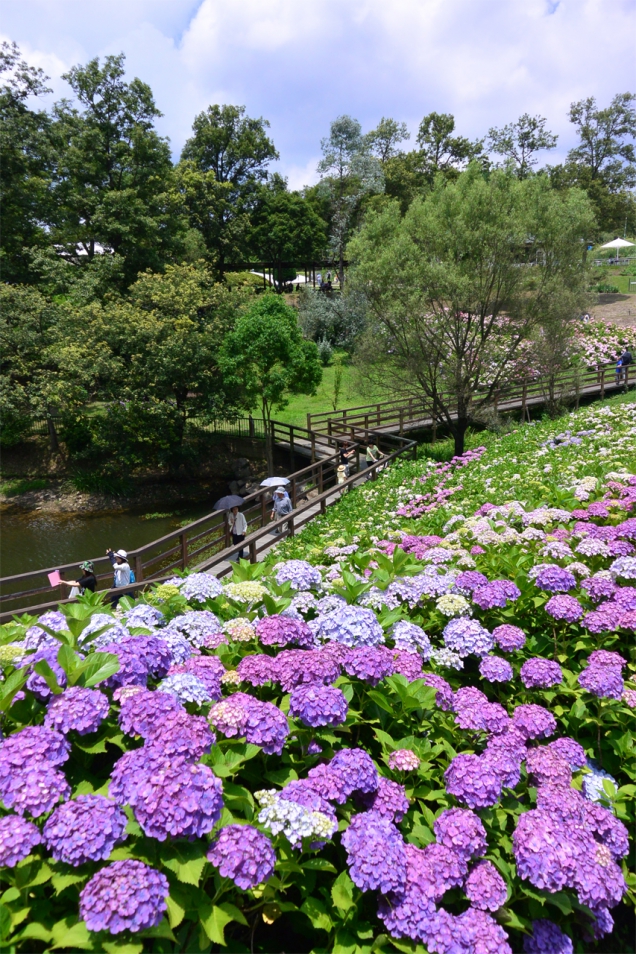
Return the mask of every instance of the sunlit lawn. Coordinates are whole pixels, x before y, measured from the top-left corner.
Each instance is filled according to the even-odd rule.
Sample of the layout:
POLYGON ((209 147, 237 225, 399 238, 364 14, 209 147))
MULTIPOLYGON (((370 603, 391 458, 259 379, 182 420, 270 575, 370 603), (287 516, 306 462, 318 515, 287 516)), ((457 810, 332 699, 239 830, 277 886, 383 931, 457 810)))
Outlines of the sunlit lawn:
MULTIPOLYGON (((334 381, 334 370, 333 365, 323 369, 323 378, 315 396, 298 395, 292 397, 286 408, 273 412, 274 419, 287 423, 306 427, 307 414, 333 411, 334 381)), ((357 370, 350 366, 345 366, 343 370, 342 385, 337 405, 338 408, 357 406, 371 403, 376 400, 387 400, 387 395, 377 395, 361 389, 357 370)))

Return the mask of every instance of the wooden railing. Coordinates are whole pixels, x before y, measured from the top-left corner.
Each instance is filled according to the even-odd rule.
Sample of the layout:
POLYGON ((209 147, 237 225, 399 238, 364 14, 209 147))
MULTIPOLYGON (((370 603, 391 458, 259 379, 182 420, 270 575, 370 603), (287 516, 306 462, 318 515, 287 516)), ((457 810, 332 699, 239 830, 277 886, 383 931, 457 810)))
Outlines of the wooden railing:
MULTIPOLYGON (((126 592, 133 592, 144 587, 149 580, 167 579, 177 571, 194 566, 199 569, 217 566, 242 549, 249 549, 250 559, 256 559, 263 546, 254 550, 255 542, 263 540, 281 521, 270 523, 271 490, 262 489, 246 497, 242 509, 248 523, 248 534, 243 544, 232 547, 230 529, 224 512, 215 511, 185 526, 128 553, 128 559, 136 578, 136 583, 126 587, 126 592)), ((52 589, 46 576, 55 570, 69 579, 77 578, 77 562, 46 568, 0 579, 0 622, 6 621, 19 612, 40 612, 66 601, 69 589, 61 584, 52 589), (54 598, 42 603, 39 599, 45 594, 54 598)), ((337 490, 339 451, 330 454, 289 475, 288 491, 295 513, 281 522, 289 522, 289 533, 293 533, 298 524, 299 514, 303 514, 303 523, 317 515, 312 509, 315 503, 329 500, 337 490)), ((380 448, 389 460, 402 455, 416 453, 416 443, 391 435, 380 437, 380 448)), ((106 555, 92 558, 100 590, 108 588, 114 572, 106 555)), ((306 440, 303 428, 294 428, 290 434, 285 425, 273 422, 276 436, 285 433, 292 449, 298 440, 306 440)), ((313 442, 314 454, 327 445, 319 435, 313 442)), ((360 470, 360 446, 354 445, 356 469, 360 470)), ((344 438, 335 436, 328 439, 336 449, 344 438)))
MULTIPOLYGON (((602 398, 634 381, 634 373, 631 366, 624 368, 619 382, 616 373, 616 363, 612 363, 592 368, 567 371, 551 379, 547 376, 537 376, 520 381, 516 380, 499 388, 493 396, 493 405, 499 412, 521 409, 522 419, 526 416, 529 408, 539 406, 547 402, 551 394, 572 396, 577 405, 582 397, 598 395, 602 398)), ((351 439, 359 432, 382 429, 403 434, 406 429, 431 426, 439 416, 435 414, 432 398, 413 398, 395 400, 307 415, 307 429, 313 433, 331 437, 348 435, 351 439)), ((485 388, 475 392, 473 400, 476 404, 488 393, 485 388)))

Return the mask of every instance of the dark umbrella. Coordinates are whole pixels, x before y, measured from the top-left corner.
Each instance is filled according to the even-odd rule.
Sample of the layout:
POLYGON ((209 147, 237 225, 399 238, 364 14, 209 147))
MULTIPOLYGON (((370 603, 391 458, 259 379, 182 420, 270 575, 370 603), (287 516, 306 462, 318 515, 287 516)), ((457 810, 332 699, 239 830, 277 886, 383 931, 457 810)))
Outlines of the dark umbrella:
POLYGON ((237 506, 239 507, 243 505, 244 499, 238 495, 230 495, 220 498, 214 505, 214 510, 229 510, 233 507, 237 506))

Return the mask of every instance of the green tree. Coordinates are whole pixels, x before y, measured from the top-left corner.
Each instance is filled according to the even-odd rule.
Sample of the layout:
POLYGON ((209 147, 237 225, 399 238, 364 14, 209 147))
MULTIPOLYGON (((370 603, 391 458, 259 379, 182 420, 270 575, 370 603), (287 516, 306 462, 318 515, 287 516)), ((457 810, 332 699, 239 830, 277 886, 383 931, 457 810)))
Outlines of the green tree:
MULTIPOLYGON (((260 187, 257 204, 251 218, 250 247, 259 260, 279 263, 283 261, 303 263, 312 260, 324 252, 326 241, 326 224, 312 205, 298 192, 289 192, 284 178, 276 173, 270 181, 260 187)), ((278 281, 282 278, 279 265, 278 281)))
POLYGON ((221 355, 221 370, 228 384, 239 389, 244 406, 250 409, 260 406, 263 418, 267 423, 267 455, 269 472, 273 471, 273 453, 269 424, 273 411, 287 406, 290 394, 314 394, 321 380, 322 372, 316 344, 303 339, 294 310, 285 304, 279 296, 265 295, 254 302, 237 321, 234 329, 224 340, 221 355))
POLYGON ((226 263, 244 254, 250 222, 250 215, 258 199, 258 185, 267 178, 267 165, 279 156, 266 131, 270 124, 262 118, 255 119, 245 115, 245 106, 213 105, 195 117, 193 128, 194 135, 185 143, 181 158, 183 162, 192 163, 180 169, 180 180, 191 222, 203 235, 212 260, 222 276, 226 263))
POLYGON ((531 172, 532 168, 537 162, 536 153, 542 150, 548 150, 556 147, 558 137, 546 129, 547 118, 539 116, 531 116, 526 112, 514 123, 508 124, 500 129, 491 128, 488 133, 487 142, 489 150, 504 157, 506 164, 510 166, 518 177, 523 179, 531 172))
POLYGON ((360 122, 344 114, 331 123, 329 136, 321 141, 323 157, 318 166, 323 193, 328 196, 331 208, 330 236, 332 250, 338 261, 338 270, 341 289, 344 283, 344 250, 352 231, 364 197, 376 193, 382 192, 385 186, 380 161, 370 153, 368 144, 362 135, 360 122))
POLYGON ((492 403, 495 393, 510 376, 522 342, 531 339, 555 293, 569 296, 568 307, 574 315, 586 297, 583 244, 595 224, 589 202, 581 191, 557 194, 544 176, 521 181, 501 171, 486 177, 475 162, 455 182, 439 176, 430 195, 415 200, 403 217, 396 202, 379 214, 370 214, 362 230, 351 243, 348 252, 355 262, 354 283, 368 298, 367 330, 356 355, 370 381, 395 397, 416 397, 425 402, 434 420, 448 427, 454 437, 456 454, 462 453, 468 424, 492 403))
POLYGON ((52 165, 52 152, 49 137, 49 118, 44 111, 34 111, 27 106, 29 99, 50 92, 43 71, 31 66, 21 58, 17 45, 4 42, 0 47, 0 72, 6 80, 0 88, 0 202, 2 210, 0 245, 0 271, 3 281, 16 282, 32 280, 28 249, 47 244, 45 226, 49 213, 49 187, 52 165))
POLYGON ((154 121, 160 115, 149 86, 138 79, 125 82, 124 54, 106 57, 102 66, 96 57, 86 65, 73 67, 64 77, 69 83, 79 104, 79 109, 65 99, 54 106, 52 134, 57 154, 53 191, 54 208, 52 237, 68 259, 79 264, 89 261, 102 250, 117 253, 124 259, 124 278, 129 284, 138 272, 147 268, 159 269, 180 251, 186 226, 173 182, 169 145, 153 128, 154 121))
POLYGON ((422 119, 417 136, 417 142, 419 146, 419 160, 422 170, 431 182, 439 172, 455 175, 473 159, 481 154, 483 145, 481 141, 472 142, 465 137, 453 135, 455 128, 455 118, 450 114, 442 114, 433 111, 422 119))
POLYGON ((406 123, 389 118, 382 117, 377 127, 365 136, 365 140, 370 152, 378 158, 383 164, 398 154, 398 145, 410 138, 406 123))

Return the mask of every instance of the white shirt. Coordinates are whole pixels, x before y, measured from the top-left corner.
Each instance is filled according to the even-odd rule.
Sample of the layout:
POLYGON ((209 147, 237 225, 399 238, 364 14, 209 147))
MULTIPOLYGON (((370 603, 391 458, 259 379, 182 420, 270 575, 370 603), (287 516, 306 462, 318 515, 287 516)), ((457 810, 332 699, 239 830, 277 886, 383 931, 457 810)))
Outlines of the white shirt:
POLYGON ((231 514, 230 520, 233 534, 238 535, 245 535, 247 531, 247 522, 243 513, 239 512, 235 515, 231 514))

